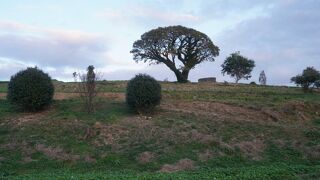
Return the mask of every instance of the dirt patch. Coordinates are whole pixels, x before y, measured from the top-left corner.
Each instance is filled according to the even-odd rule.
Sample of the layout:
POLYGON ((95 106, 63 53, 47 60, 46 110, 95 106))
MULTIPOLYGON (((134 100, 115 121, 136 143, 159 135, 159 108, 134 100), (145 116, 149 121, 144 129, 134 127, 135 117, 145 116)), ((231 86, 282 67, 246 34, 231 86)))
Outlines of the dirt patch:
POLYGON ((272 110, 268 108, 269 109, 262 109, 261 112, 268 116, 270 120, 271 119, 273 121, 278 122, 276 121, 280 121, 282 120, 282 116, 280 112, 277 112, 272 110))
POLYGON ((55 93, 53 98, 56 100, 70 99, 75 97, 79 97, 79 94, 77 93, 55 93))
POLYGON ((177 136, 176 139, 178 139, 178 142, 199 142, 206 145, 210 144, 214 142, 217 142, 217 139, 213 136, 209 134, 202 133, 195 129, 192 129, 194 130, 183 132, 177 132, 177 136))
POLYGON ((292 101, 294 102, 289 102, 282 105, 281 108, 283 115, 289 117, 287 116, 291 116, 290 119, 292 119, 300 121, 306 121, 311 120, 314 115, 319 116, 320 112, 319 110, 320 108, 320 104, 309 104, 304 102, 292 101))
POLYGON ((205 152, 198 153, 198 159, 202 162, 208 161, 208 160, 213 158, 214 157, 214 153, 210 150, 206 149, 208 150, 203 151, 205 152))
POLYGON ((120 145, 118 141, 122 138, 120 137, 126 136, 128 133, 128 131, 126 127, 123 127, 119 125, 104 125, 100 128, 99 129, 95 129, 97 132, 97 136, 93 143, 94 145, 99 147, 107 145, 111 145, 111 148, 114 150, 118 150, 120 145))
POLYGON ((268 121, 272 120, 272 117, 260 111, 252 109, 236 106, 222 103, 212 102, 203 102, 197 101, 193 102, 179 101, 180 102, 167 103, 160 105, 164 109, 171 110, 186 113, 190 113, 195 115, 196 116, 201 116, 212 117, 218 119, 231 120, 255 122, 260 121, 268 121))
POLYGON ((297 102, 299 101, 295 102, 295 101, 293 102, 289 102, 282 105, 282 109, 283 111, 288 113, 298 111, 306 111, 304 110, 308 107, 307 106, 304 102, 297 102))
POLYGON ((96 137, 93 144, 98 147, 100 146, 111 145, 112 149, 117 151, 120 147, 119 140, 122 139, 122 140, 126 138, 133 137, 130 135, 129 137, 130 130, 135 128, 138 126, 142 126, 147 122, 141 118, 137 116, 132 116, 134 117, 123 118, 125 119, 120 120, 115 124, 104 124, 100 122, 96 122, 92 128, 94 132, 95 130, 96 136, 96 137))
POLYGON ((161 169, 160 168, 159 172, 174 172, 186 170, 194 170, 195 168, 194 161, 193 161, 189 159, 182 159, 177 162, 178 163, 172 164, 167 164, 163 165, 161 169))
POLYGON ((97 162, 96 159, 89 155, 85 155, 84 157, 84 161, 88 163, 96 163, 97 162))
MULTIPOLYGON (((87 133, 90 134, 95 134, 93 141, 93 145, 99 147, 109 145, 113 151, 123 152, 139 146, 143 143, 147 146, 158 149, 156 153, 163 153, 167 147, 173 144, 198 142, 207 145, 218 142, 217 140, 213 135, 204 133, 199 131, 195 129, 190 130, 189 126, 185 125, 185 124, 177 126, 167 128, 159 126, 155 124, 156 122, 148 118, 141 116, 133 116, 131 117, 127 117, 118 121, 118 122, 110 124, 105 124, 100 122, 96 122, 88 132, 94 131, 94 133, 87 133)), ((147 156, 150 154, 141 154, 147 156)))
POLYGON ((265 145, 263 141, 259 139, 255 139, 251 141, 244 141, 234 144, 235 149, 236 148, 239 148, 246 156, 254 160, 261 160, 262 158, 262 154, 265 148, 265 145))
POLYGON ((141 116, 134 116, 130 117, 127 117, 120 120, 116 123, 110 124, 104 124, 100 122, 95 123, 93 126, 94 131, 96 131, 96 135, 94 140, 93 145, 100 147, 101 146, 110 145, 112 150, 118 151, 132 148, 136 145, 138 145, 142 142, 150 141, 148 140, 153 139, 157 139, 162 132, 157 126, 153 125, 152 121, 141 116))
POLYGON ((29 163, 35 161, 30 157, 24 157, 22 160, 23 163, 29 163))
POLYGON ((146 164, 152 162, 152 160, 153 160, 155 156, 152 152, 147 151, 145 152, 144 152, 138 155, 136 159, 137 159, 137 161, 141 164, 146 164))
POLYGON ((14 127, 18 127, 22 126, 26 124, 31 124, 39 122, 42 119, 46 118, 46 117, 50 112, 50 110, 47 110, 43 111, 35 113, 26 113, 22 114, 19 118, 12 118, 7 121, 9 125, 10 124, 14 126, 14 127))
POLYGON ((0 93, 0 99, 5 99, 7 95, 7 93, 0 93))
POLYGON ((59 147, 46 147, 45 145, 41 144, 37 144, 35 147, 36 150, 43 153, 44 154, 48 157, 52 159, 66 161, 76 161, 80 159, 80 157, 79 155, 75 155, 67 153, 61 148, 59 147))
POLYGON ((109 92, 111 93, 102 93, 98 94, 98 96, 108 98, 108 99, 119 100, 124 101, 125 99, 125 93, 113 93, 109 92))

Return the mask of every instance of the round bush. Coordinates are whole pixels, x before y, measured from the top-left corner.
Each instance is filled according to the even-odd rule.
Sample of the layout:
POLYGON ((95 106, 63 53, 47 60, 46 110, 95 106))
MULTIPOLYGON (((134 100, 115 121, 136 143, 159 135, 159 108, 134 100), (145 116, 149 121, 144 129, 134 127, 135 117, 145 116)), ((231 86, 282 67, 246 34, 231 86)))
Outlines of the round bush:
POLYGON ((148 75, 144 74, 138 74, 132 79, 128 82, 126 96, 126 101, 129 107, 139 112, 140 113, 148 113, 152 111, 153 111, 154 107, 160 104, 161 98, 161 87, 159 83, 152 77, 148 75))
POLYGON ((54 91, 54 87, 52 83, 51 79, 48 74, 45 73, 41 70, 37 68, 28 68, 25 70, 23 70, 12 76, 8 85, 8 92, 7 99, 13 104, 19 107, 29 111, 36 111, 41 110, 52 102, 54 91))

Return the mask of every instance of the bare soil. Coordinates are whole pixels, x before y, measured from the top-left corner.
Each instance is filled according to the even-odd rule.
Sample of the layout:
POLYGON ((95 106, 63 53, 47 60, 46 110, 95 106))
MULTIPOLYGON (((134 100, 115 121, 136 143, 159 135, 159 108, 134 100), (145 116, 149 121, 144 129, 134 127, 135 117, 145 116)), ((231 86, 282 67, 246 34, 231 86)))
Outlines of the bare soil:
POLYGON ((282 105, 277 109, 268 108, 256 109, 251 108, 247 107, 241 107, 236 105, 217 102, 189 101, 176 101, 172 102, 166 102, 161 104, 161 108, 166 110, 179 112, 183 113, 192 114, 196 116, 200 116, 213 118, 219 120, 223 120, 242 121, 260 123, 269 123, 281 121, 299 121, 302 123, 311 120, 312 116, 316 116, 320 114, 320 106, 312 105, 308 105, 302 102, 289 102, 282 105))
POLYGON ((244 141, 234 144, 234 147, 236 147, 240 149, 245 155, 254 160, 261 160, 262 158, 262 154, 265 148, 265 145, 263 141, 259 139, 255 139, 251 141, 244 141))
POLYGON ((152 161, 155 157, 154 153, 147 151, 144 152, 139 154, 136 159, 137 159, 137 161, 141 164, 146 164, 152 162, 152 161))
POLYGON ((47 109, 47 110, 35 113, 23 113, 21 116, 17 117, 13 117, 3 122, 6 123, 7 123, 13 126, 14 127, 22 127, 23 125, 37 123, 42 119, 46 118, 46 116, 50 113, 51 109, 47 109))
POLYGON ((0 99, 5 99, 7 95, 7 93, 0 93, 0 99))
POLYGON ((80 160, 80 155, 75 155, 67 153, 61 148, 59 147, 48 147, 42 144, 37 144, 35 147, 36 150, 43 153, 44 154, 48 157, 53 159, 65 161, 75 161, 80 160))
POLYGON ((195 168, 194 161, 193 161, 189 159, 182 159, 180 160, 174 164, 167 164, 163 165, 161 169, 160 168, 160 172, 174 172, 186 170, 194 170, 195 168))

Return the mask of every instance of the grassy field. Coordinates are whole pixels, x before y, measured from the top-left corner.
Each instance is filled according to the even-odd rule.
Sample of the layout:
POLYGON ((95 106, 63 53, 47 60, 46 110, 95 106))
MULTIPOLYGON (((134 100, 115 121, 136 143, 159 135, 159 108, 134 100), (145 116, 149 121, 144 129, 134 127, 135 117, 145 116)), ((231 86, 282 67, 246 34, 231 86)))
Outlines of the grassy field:
POLYGON ((125 81, 105 82, 99 83, 99 88, 104 94, 99 97, 96 103, 96 111, 92 114, 88 114, 83 110, 82 101, 73 94, 76 83, 55 82, 56 99, 51 107, 41 113, 34 113, 16 112, 5 99, 6 83, 0 83, 0 92, 3 96, 0 100, 0 178, 17 179, 215 179, 320 179, 320 92, 304 93, 298 88, 245 85, 221 84, 204 84, 190 83, 186 84, 162 83, 163 99, 160 107, 150 117, 139 116, 130 111, 125 105, 124 96, 126 85, 125 81))

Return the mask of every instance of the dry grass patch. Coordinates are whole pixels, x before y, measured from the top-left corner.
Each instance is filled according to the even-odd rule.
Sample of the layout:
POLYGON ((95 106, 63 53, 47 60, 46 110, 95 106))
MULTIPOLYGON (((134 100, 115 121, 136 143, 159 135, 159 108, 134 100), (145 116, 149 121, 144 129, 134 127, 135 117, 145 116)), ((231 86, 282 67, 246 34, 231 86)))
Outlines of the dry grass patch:
POLYGON ((58 147, 48 147, 42 144, 37 144, 35 147, 36 150, 42 153, 48 157, 52 159, 64 161, 70 161, 74 162, 75 161, 80 160, 80 155, 76 155, 68 153, 65 152, 62 148, 58 147))
POLYGON ((163 104, 161 106, 163 109, 185 113, 193 114, 197 116, 212 117, 217 119, 221 119, 230 120, 254 122, 261 121, 265 122, 266 121, 270 121, 271 117, 267 115, 267 114, 260 111, 243 107, 221 103, 213 102, 206 102, 196 101, 192 102, 182 101, 177 101, 175 102, 163 104))
POLYGON ((198 153, 198 158, 201 162, 205 162, 213 158, 214 156, 214 154, 211 150, 207 149, 203 152, 198 153))
POLYGON ((46 118, 51 111, 52 113, 52 109, 51 107, 48 109, 40 112, 34 113, 23 113, 18 117, 11 117, 7 119, 2 123, 4 124, 8 124, 12 126, 12 127, 19 128, 29 124, 38 124, 41 120, 46 118))
POLYGON ((193 161, 189 159, 182 159, 180 160, 174 164, 167 164, 163 165, 159 171, 160 172, 173 172, 189 170, 193 170, 195 169, 195 165, 194 161, 193 161))
POLYGON ((144 152, 139 154, 136 159, 140 164, 145 164, 149 163, 153 161, 155 157, 154 153, 147 151, 144 152))
POLYGON ((246 156, 254 160, 261 160, 262 158, 262 154, 264 151, 266 146, 265 145, 263 141, 259 139, 255 139, 251 141, 244 141, 237 143, 233 145, 235 148, 239 148, 246 156))

